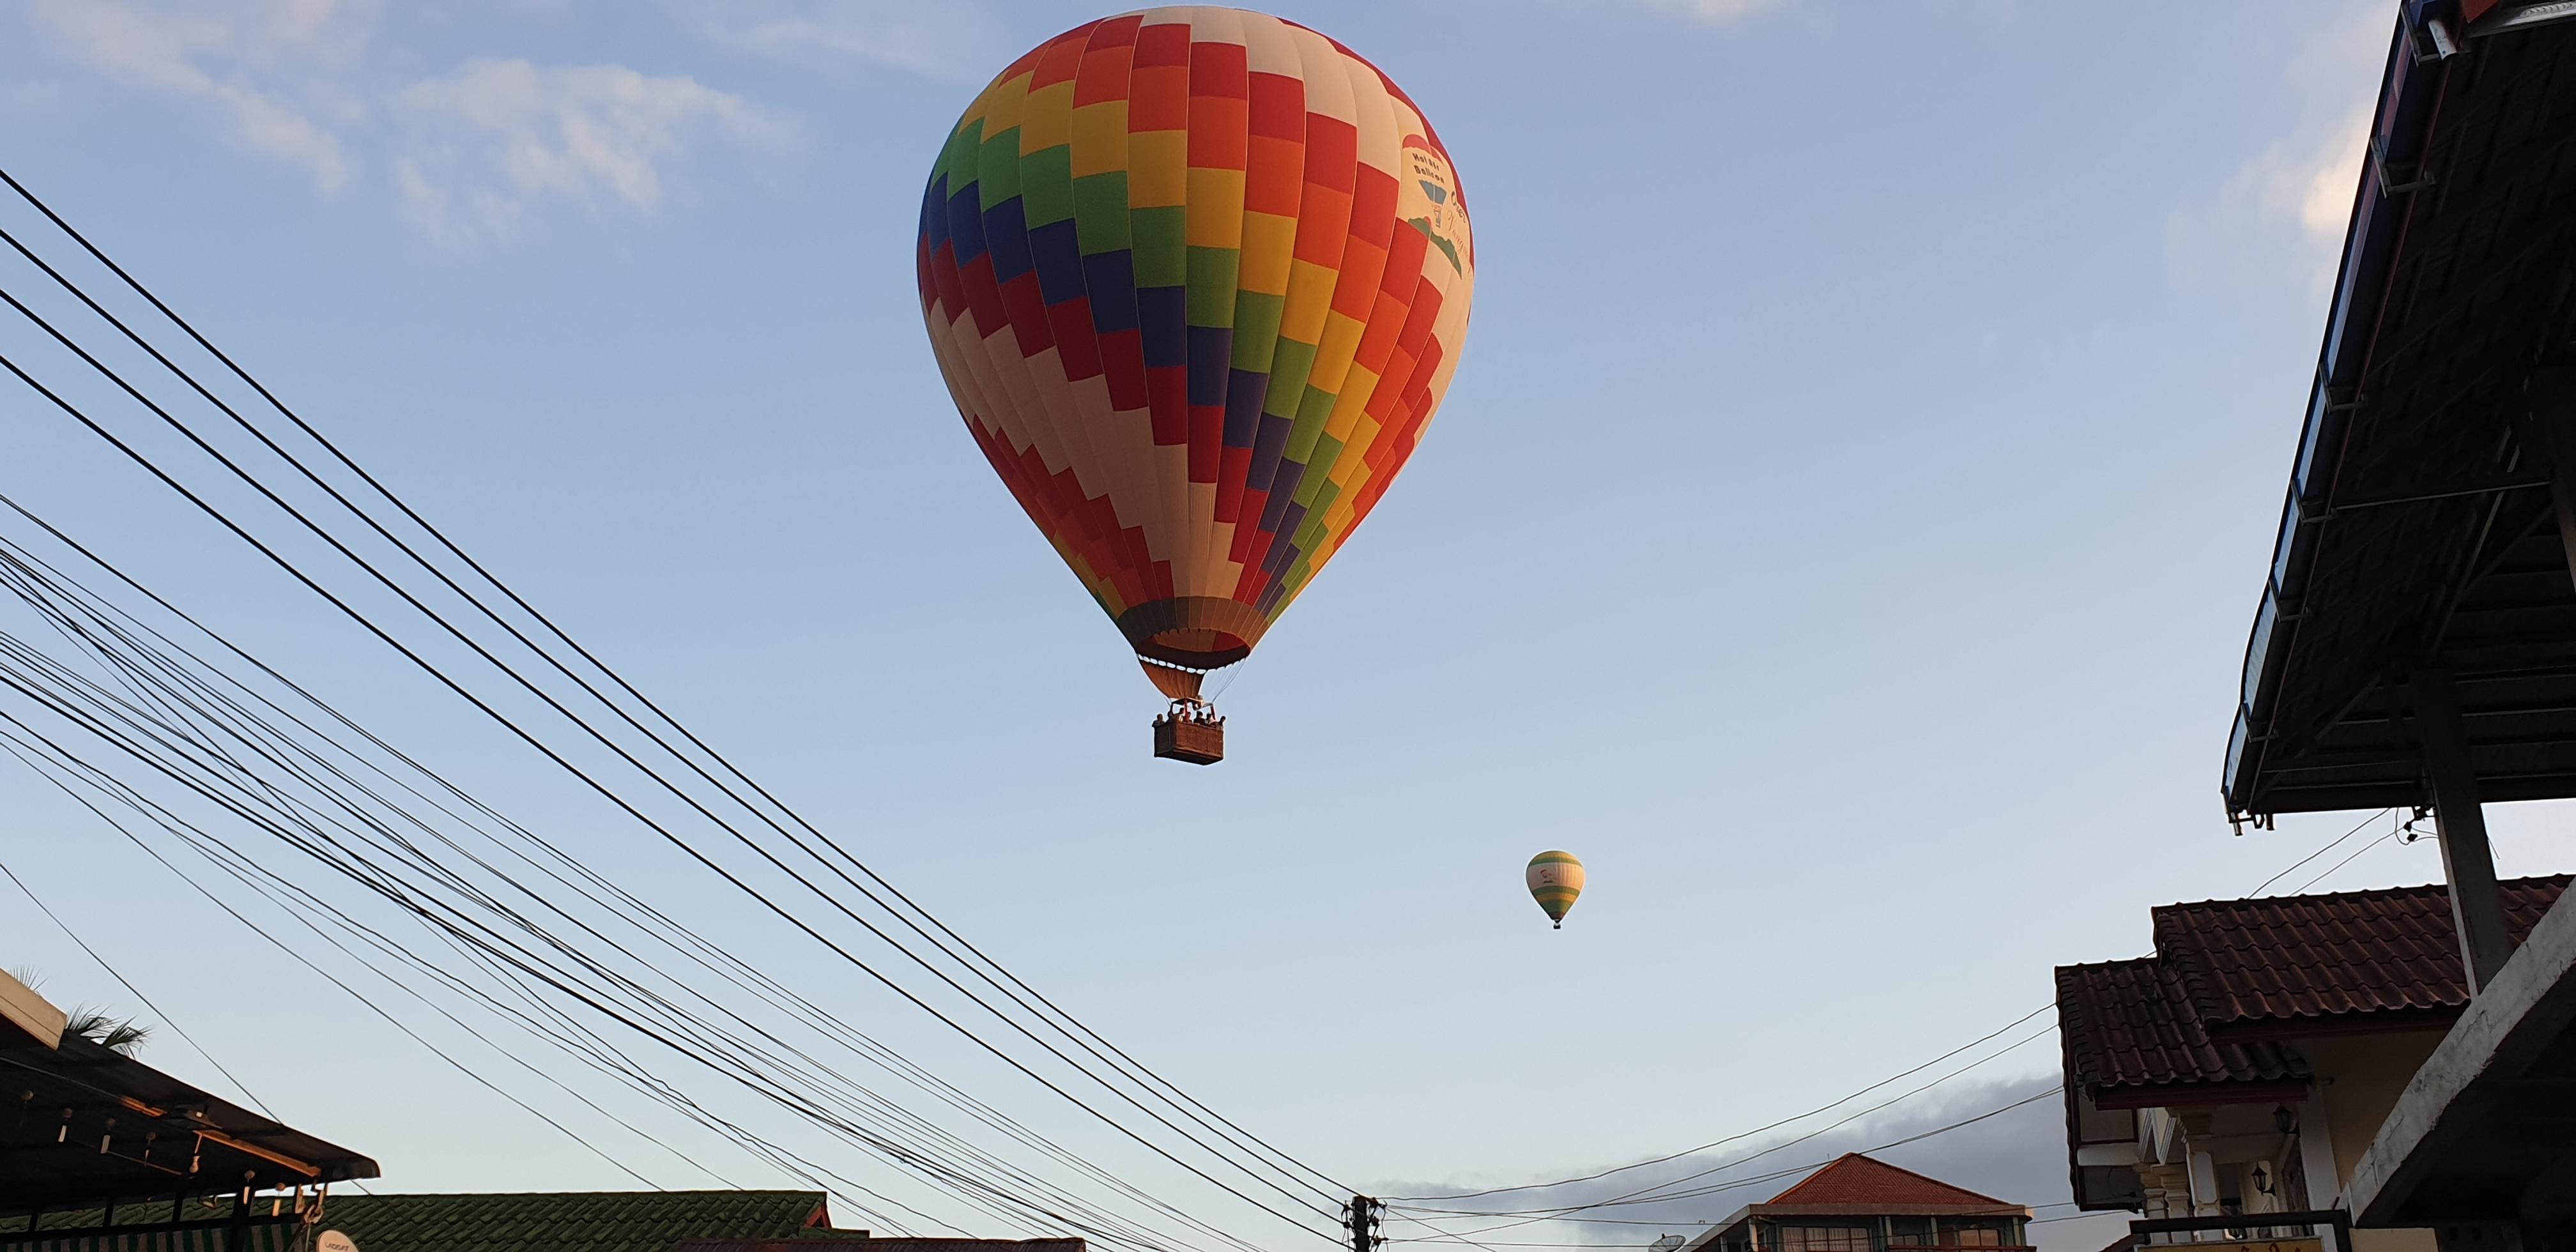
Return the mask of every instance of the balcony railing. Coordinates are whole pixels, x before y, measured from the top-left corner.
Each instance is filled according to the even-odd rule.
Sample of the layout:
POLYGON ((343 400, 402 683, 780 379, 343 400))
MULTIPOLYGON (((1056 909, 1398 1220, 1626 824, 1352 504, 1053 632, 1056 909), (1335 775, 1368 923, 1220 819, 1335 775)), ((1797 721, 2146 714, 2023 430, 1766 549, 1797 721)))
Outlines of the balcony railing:
POLYGON ((2312 1210, 2131 1221, 2132 1249, 2142 1249, 2150 1246, 2235 1247, 2250 1252, 2353 1252, 2350 1214, 2343 1210, 2312 1210), (2181 1239, 2155 1239, 2159 1235, 2189 1236, 2181 1239))

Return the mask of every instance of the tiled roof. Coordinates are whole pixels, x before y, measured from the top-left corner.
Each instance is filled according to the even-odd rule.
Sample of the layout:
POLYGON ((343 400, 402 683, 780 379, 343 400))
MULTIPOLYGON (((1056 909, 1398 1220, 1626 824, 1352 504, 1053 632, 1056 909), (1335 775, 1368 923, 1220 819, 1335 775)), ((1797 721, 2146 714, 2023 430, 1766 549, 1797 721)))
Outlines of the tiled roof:
MULTIPOLYGON (((2305 1065, 2275 1041, 2310 1031, 2376 1023, 2438 1025, 2459 1011, 2469 998, 2455 941, 2447 887, 2436 885, 2381 890, 2170 905, 2152 910, 2156 955, 2136 960, 2059 967, 2056 978, 2066 1072, 2097 1098, 2116 1089, 2186 1084, 2305 1083, 2305 1065)), ((2555 902, 2570 879, 2562 876, 2506 881, 2502 886, 2510 929, 2518 941, 2555 902)))
POLYGON ((2185 1083, 2304 1082, 2308 1076, 2304 1064, 2272 1042, 2214 1043, 2166 961, 2153 958, 2060 967, 2055 972, 2065 1073, 2097 1095, 2106 1089, 2185 1083))
MULTIPOLYGON (((2403 1010, 2458 1011, 2469 999, 2445 885, 2317 895, 2170 905, 2153 911, 2156 951, 2179 981, 2200 1020, 2221 1037, 2272 1024, 2358 1013, 2403 1010)), ((2507 881, 2502 886, 2508 925, 2517 943, 2559 897, 2570 879, 2561 876, 2507 881)))
POLYGON ((1801 1205, 1846 1206, 1862 1205, 1945 1206, 1985 1210, 2015 1207, 2003 1201, 1960 1188, 1858 1153, 1849 1153, 1831 1162, 1761 1206, 1766 1212, 1801 1205))
POLYGON ((348 1235, 361 1252, 669 1252, 681 1240, 786 1238, 827 1222, 824 1195, 816 1191, 715 1191, 378 1195, 332 1194, 325 1204, 322 1225, 348 1235))

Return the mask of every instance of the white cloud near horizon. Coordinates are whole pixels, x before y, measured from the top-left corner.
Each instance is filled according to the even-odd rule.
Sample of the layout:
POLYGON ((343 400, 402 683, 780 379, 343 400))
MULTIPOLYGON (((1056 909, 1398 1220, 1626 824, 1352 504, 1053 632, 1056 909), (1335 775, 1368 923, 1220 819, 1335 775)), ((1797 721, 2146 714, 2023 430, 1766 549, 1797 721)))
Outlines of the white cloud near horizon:
MULTIPOLYGON (((2052 1073, 1964 1082, 1838 1125, 1785 1127, 1707 1152, 1613 1173, 1600 1179, 1533 1188, 1441 1206, 1495 1212, 1556 1210, 1620 1199, 1619 1207, 1586 1212, 1586 1216, 1619 1218, 1611 1226, 1558 1221, 1533 1224, 1504 1238, 1523 1240, 1558 1238, 1580 1245, 1643 1248, 1659 1233, 1692 1235, 1740 1206, 1770 1199, 1825 1162, 1854 1150, 2011 1203, 2043 1208, 2031 1233, 2042 1252, 2092 1252, 2124 1225, 2129 1214, 2104 1214, 2099 1221, 2069 1220, 2070 1186, 2059 1077, 2052 1073), (1650 1188, 1692 1191, 1721 1188, 1684 1199, 1629 1203, 1622 1198, 1650 1188), (1891 1149, 1880 1146, 1927 1135, 1891 1149)), ((1482 1190, 1493 1179, 1382 1181, 1379 1193, 1433 1195, 1482 1190)), ((1451 1221, 1459 1229, 1474 1229, 1508 1217, 1451 1221)))
POLYGON ((648 76, 621 66, 541 67, 521 59, 471 61, 451 76, 414 83, 395 94, 389 106, 406 133, 393 166, 403 218, 435 243, 460 251, 527 238, 550 204, 574 205, 594 215, 615 207, 650 214, 665 198, 664 170, 705 138, 756 149, 779 150, 793 144, 797 128, 789 118, 685 76, 648 76))

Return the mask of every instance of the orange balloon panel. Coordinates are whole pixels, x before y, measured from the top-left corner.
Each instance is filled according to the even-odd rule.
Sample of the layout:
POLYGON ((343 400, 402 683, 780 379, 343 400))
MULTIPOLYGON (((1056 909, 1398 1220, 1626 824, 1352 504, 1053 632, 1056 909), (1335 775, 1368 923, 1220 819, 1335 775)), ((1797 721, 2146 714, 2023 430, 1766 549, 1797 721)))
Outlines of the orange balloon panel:
POLYGON ((1013 494, 1144 658, 1205 669, 1240 660, 1367 515, 1416 446, 1452 375, 1468 317, 1476 257, 1462 193, 1446 149, 1410 99, 1376 68, 1325 35, 1241 9, 1172 6, 1100 20, 1048 41, 1007 68, 968 108, 943 150, 925 193, 917 258, 924 315, 942 372, 972 433, 1013 494))

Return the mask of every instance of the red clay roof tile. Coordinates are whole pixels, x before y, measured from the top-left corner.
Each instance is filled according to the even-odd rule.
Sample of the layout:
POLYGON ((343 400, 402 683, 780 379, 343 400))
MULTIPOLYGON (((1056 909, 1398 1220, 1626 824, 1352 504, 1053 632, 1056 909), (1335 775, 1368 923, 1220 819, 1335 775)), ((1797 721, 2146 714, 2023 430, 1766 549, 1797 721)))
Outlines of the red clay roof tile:
MULTIPOLYGON (((2434 885, 2382 890, 2171 905, 2152 910, 2156 955, 2142 959, 2061 967, 2055 972, 2066 1073, 2097 1097, 2116 1089, 2188 1084, 2306 1081, 2305 1064, 2270 1039, 2356 1014, 2406 1013, 2431 1018, 2457 1011, 2469 999, 2453 935, 2447 887, 2434 885)), ((2560 876, 2502 883, 2509 925, 2518 941, 2558 898, 2570 879, 2560 876)))
POLYGON ((2303 1064, 2272 1043, 2214 1043, 2164 961, 2153 958, 2062 967, 2055 970, 2065 1073, 2097 1095, 2111 1088, 2180 1084, 2303 1081, 2309 1076, 2303 1064))
POLYGON ((1954 1205, 1967 1208, 1993 1209, 2014 1207, 2006 1202, 1966 1190, 1855 1152, 1836 1159, 1768 1201, 1765 1208, 1789 1205, 1862 1205, 1883 1204, 1929 1206, 1954 1205))
MULTIPOLYGON (((2172 905, 2153 910, 2156 951, 2181 984, 2201 1021, 2221 1037, 2256 1025, 2394 1010, 2457 1010, 2469 1001, 2445 885, 2434 885, 2321 895, 2172 905)), ((2501 884, 2509 928, 2518 943, 2563 892, 2567 876, 2511 880, 2501 884)))

